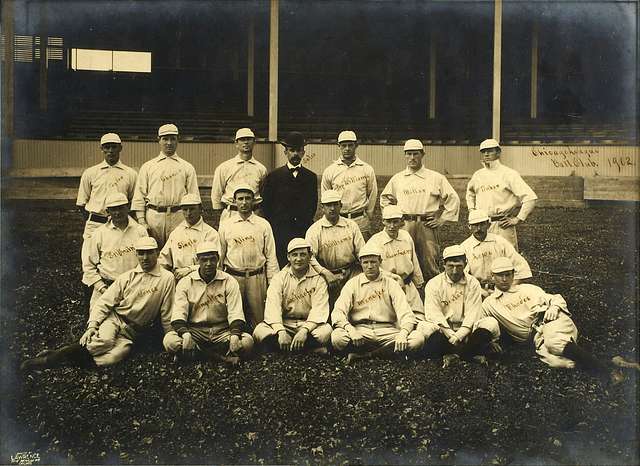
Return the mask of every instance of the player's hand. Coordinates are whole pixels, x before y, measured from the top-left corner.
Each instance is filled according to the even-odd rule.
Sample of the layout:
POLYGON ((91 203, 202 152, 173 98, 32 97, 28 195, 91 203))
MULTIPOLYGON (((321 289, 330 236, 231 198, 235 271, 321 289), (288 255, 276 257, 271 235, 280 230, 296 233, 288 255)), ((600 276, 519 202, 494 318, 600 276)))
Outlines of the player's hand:
POLYGON ((447 339, 450 339, 453 335, 454 337, 455 333, 451 328, 447 328, 441 327, 440 330, 444 335, 447 339))
POLYGON ((505 228, 507 228, 515 226, 519 223, 520 223, 520 219, 517 217, 509 217, 504 219, 499 222, 499 226, 504 229, 505 228))
POLYGON ((325 279, 326 280, 329 287, 334 287, 338 286, 339 283, 342 278, 342 276, 334 273, 330 271, 327 271, 322 274, 325 279))
POLYGON ((189 332, 185 332, 182 336, 182 349, 183 351, 187 351, 194 350, 195 348, 195 343, 193 340, 192 334, 189 332))
POLYGON ((94 288, 99 294, 100 295, 104 294, 107 290, 108 289, 108 285, 101 280, 100 281, 95 284, 94 283, 94 288))
POLYGON ((381 197, 386 199, 389 203, 389 205, 397 205, 398 203, 398 201, 396 197, 392 194, 382 194, 381 197))
POLYGON ((357 347, 364 345, 365 341, 362 335, 356 328, 352 326, 348 330, 348 334, 354 346, 357 347))
POLYGON ((182 267, 174 270, 174 276, 177 282, 183 278, 191 272, 191 269, 188 267, 182 267))
POLYGON ((394 351, 397 352, 403 352, 407 350, 408 348, 408 340, 406 331, 401 330, 398 334, 395 339, 395 344, 394 351))
POLYGON ((454 346, 456 346, 460 344, 460 340, 456 334, 454 332, 448 339, 449 343, 454 346))
POLYGON ((556 320, 558 318, 560 310, 559 308, 554 306, 555 307, 551 307, 545 312, 544 317, 544 322, 548 322, 556 320))
POLYGON ((241 351, 242 347, 242 343, 240 337, 237 335, 231 335, 229 345, 229 351, 232 353, 237 353, 241 351))
POLYGON ((432 229, 436 229, 442 226, 447 221, 437 217, 439 218, 434 218, 430 220, 424 222, 425 226, 432 229))
POLYGON ((280 350, 285 351, 289 351, 291 348, 292 339, 291 338, 288 334, 286 330, 283 330, 278 332, 278 342, 280 350))
POLYGON ((298 351, 302 350, 305 344, 308 337, 309 332, 307 328, 303 327, 304 328, 299 329, 295 335, 292 341, 291 346, 291 351, 298 351))
POLYGON ((91 340, 91 339, 98 331, 97 327, 89 327, 84 333, 81 337, 78 343, 82 346, 86 346, 91 340))

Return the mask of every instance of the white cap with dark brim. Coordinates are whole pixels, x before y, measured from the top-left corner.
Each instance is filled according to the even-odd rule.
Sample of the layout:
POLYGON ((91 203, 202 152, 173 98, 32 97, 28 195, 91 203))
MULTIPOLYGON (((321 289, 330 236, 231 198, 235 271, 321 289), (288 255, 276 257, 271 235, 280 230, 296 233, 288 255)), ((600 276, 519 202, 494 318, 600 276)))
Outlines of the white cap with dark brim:
POLYGON ((463 248, 459 245, 453 245, 445 248, 443 252, 443 260, 444 260, 455 257, 465 257, 465 252, 463 248))
POLYGON ((296 249, 305 248, 311 249, 311 244, 310 246, 309 242, 302 238, 293 238, 288 244, 287 249, 287 253, 289 253, 296 249))
POLYGON ((135 242, 134 247, 137 250, 151 250, 158 249, 158 245, 156 241, 153 237, 141 237, 135 242))
POLYGON ((403 150, 405 151, 414 150, 419 150, 424 151, 424 147, 421 141, 416 139, 410 139, 405 142, 403 150))
POLYGON ((113 193, 107 196, 105 203, 105 207, 108 208, 116 207, 129 204, 129 200, 125 194, 119 192, 113 193))
POLYGON ((167 135, 177 135, 179 134, 177 126, 174 124, 163 124, 158 130, 158 137, 161 137, 167 135))
POLYGON ((219 253, 219 245, 217 242, 211 241, 206 241, 199 243, 196 249, 196 256, 199 255, 210 253, 219 253))
POLYGON ((491 273, 498 273, 516 270, 512 262, 509 258, 505 257, 498 257, 492 262, 491 267, 491 273))
POLYGON ((468 223, 469 225, 481 223, 489 221, 490 219, 487 213, 484 209, 474 209, 469 212, 468 223))
POLYGON ((121 139, 118 134, 114 133, 107 133, 102 136, 100 141, 100 145, 111 143, 121 144, 122 143, 121 139))
POLYGON ((255 140, 255 135, 251 129, 249 128, 241 128, 236 131, 235 139, 236 141, 241 138, 254 138, 255 140))
POLYGON ((194 194, 185 194, 187 195, 183 196, 180 202, 180 206, 195 205, 201 205, 201 200, 199 196, 194 194))
POLYGON ((357 137, 355 132, 350 130, 347 130, 340 132, 338 136, 338 143, 344 142, 348 142, 350 141, 355 142, 357 141, 357 137))
POLYGON ((342 198, 342 194, 339 192, 335 190, 327 190, 322 193, 321 198, 321 204, 324 204, 336 202, 340 202, 342 198))
POLYGON ((482 142, 479 149, 481 151, 488 149, 495 148, 500 148, 500 146, 497 140, 490 138, 492 139, 487 139, 482 142))
POLYGON ((360 250, 358 254, 358 256, 360 259, 367 256, 377 256, 381 258, 382 256, 382 250, 373 244, 371 243, 366 243, 360 250))

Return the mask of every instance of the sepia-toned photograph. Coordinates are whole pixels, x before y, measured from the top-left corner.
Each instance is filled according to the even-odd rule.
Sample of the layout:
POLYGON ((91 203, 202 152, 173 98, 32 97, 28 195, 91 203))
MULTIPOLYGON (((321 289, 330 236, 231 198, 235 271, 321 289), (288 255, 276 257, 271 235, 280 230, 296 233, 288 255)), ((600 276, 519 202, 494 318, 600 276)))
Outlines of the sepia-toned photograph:
POLYGON ((3 0, 0 5, 1 151, 0 205, 1 327, 0 464, 174 464, 621 465, 640 465, 638 412, 640 132, 639 4, 638 0, 3 0))

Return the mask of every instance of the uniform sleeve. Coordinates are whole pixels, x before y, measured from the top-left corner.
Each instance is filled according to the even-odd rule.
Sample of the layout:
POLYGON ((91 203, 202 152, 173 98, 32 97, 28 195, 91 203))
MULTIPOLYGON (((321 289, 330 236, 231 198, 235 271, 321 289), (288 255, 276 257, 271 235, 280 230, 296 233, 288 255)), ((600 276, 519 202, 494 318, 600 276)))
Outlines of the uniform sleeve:
POLYGON ((361 232, 359 227, 353 222, 351 226, 354 236, 354 251, 356 260, 360 251, 365 244, 364 238, 361 232))
POLYGON ((390 201, 384 196, 389 194, 394 196, 395 198, 396 196, 395 194, 394 177, 392 177, 387 184, 383 190, 380 196, 380 205, 383 210, 386 206, 390 205, 390 201))
POLYGON ((504 256, 510 258, 514 266, 515 270, 514 279, 521 280, 533 277, 532 276, 532 272, 528 263, 524 257, 516 251, 514 247, 506 240, 499 243, 504 247, 504 256))
POLYGON ((124 296, 124 291, 128 285, 130 277, 129 273, 119 276, 106 291, 99 298, 94 304, 90 311, 88 322, 96 321, 99 324, 103 322, 108 315, 122 300, 124 296))
POLYGON ((224 190, 224 181, 222 171, 222 165, 219 165, 215 170, 213 179, 212 184, 211 194, 212 208, 218 210, 223 208, 221 200, 224 190))
POLYGON ((424 284, 424 278, 419 262, 415 248, 415 244, 409 235, 409 237, 411 244, 412 252, 413 274, 412 280, 415 286, 419 288, 424 284))
POLYGON ((131 203, 135 193, 135 189, 137 178, 137 173, 134 169, 130 168, 129 175, 129 182, 127 188, 127 197, 131 203))
POLYGON ((241 295, 239 285, 235 279, 231 278, 225 281, 225 294, 228 316, 228 322, 230 325, 234 322, 240 321, 243 323, 246 321, 242 304, 241 295))
POLYGON ((175 282, 172 275, 168 275, 165 281, 163 294, 159 312, 162 326, 165 334, 169 332, 172 328, 171 322, 172 320, 172 308, 175 292, 175 282))
POLYGON ((441 189, 441 196, 444 206, 444 211, 442 212, 441 219, 453 222, 457 222, 459 216, 460 200, 458 195, 449 182, 446 177, 442 176, 441 189))
POLYGON ((567 304, 563 297, 559 294, 551 294, 544 292, 541 288, 535 287, 540 290, 540 294, 538 295, 536 307, 536 312, 545 312, 549 309, 553 308, 557 308, 561 311, 570 316, 567 304))
POLYGON ((441 327, 450 328, 450 326, 443 313, 442 308, 442 303, 437 288, 437 277, 435 277, 426 283, 425 290, 424 308, 425 312, 425 320, 441 327))
POLYGON ((83 272, 82 283, 88 286, 92 286, 103 278, 99 275, 98 267, 101 255, 99 246, 100 240, 99 242, 100 234, 97 230, 88 241, 87 254, 82 256, 82 264, 83 272))
POLYGON ((535 206, 535 200, 527 200, 522 203, 520 210, 517 216, 521 221, 525 221, 529 215, 533 210, 535 206))
POLYGON ((167 241, 161 250, 159 254, 158 261, 159 264, 169 270, 173 271, 173 260, 172 253, 173 239, 171 234, 167 241))
POLYGON ((519 198, 520 202, 523 203, 529 201, 534 201, 539 198, 532 189, 523 179, 520 174, 513 170, 509 174, 509 187, 515 196, 519 198))
POLYGON ((475 179, 475 175, 472 176, 467 185, 466 194, 466 201, 468 210, 474 210, 476 207, 476 200, 475 179))
POLYGON ((142 166, 138 175, 135 186, 134 193, 131 206, 131 210, 136 211, 144 212, 146 207, 146 200, 148 193, 148 166, 146 162, 142 166))
POLYGON ((316 284, 315 291, 311 296, 311 309, 308 316, 307 321, 303 326, 307 327, 310 332, 318 326, 318 325, 326 323, 329 317, 329 303, 328 288, 325 280, 321 277, 316 277, 316 284))
POLYGON ((416 327, 417 320, 409 305, 404 292, 400 286, 393 279, 388 278, 389 293, 398 321, 400 329, 404 329, 409 333, 416 327))
POLYGON ((274 236, 271 227, 269 223, 265 220, 264 227, 265 225, 264 235, 264 239, 266 263, 266 272, 267 280, 270 281, 279 271, 279 265, 277 260, 275 242, 274 236))
POLYGON ((496 305, 495 298, 490 295, 482 303, 482 317, 495 317, 500 314, 497 310, 496 305))
POLYGON ((188 296, 188 290, 191 284, 191 278, 187 276, 181 279, 176 286, 173 301, 173 305, 171 315, 171 327, 180 335, 188 331, 188 323, 190 307, 188 296))
POLYGON ((464 316, 461 327, 466 327, 471 331, 475 323, 481 318, 482 312, 482 307, 481 288, 478 280, 471 276, 468 276, 464 299, 464 316))
POLYGON ((357 284, 358 280, 355 278, 348 281, 342 289, 337 299, 331 314, 331 320, 334 328, 345 328, 350 322, 348 317, 352 307, 354 292, 354 288, 357 284))
POLYGON ((366 209, 368 217, 371 219, 373 215, 378 199, 378 191, 377 182, 376 178, 375 173, 372 167, 368 167, 367 183, 368 203, 366 209))
POLYGON ((331 174, 330 172, 333 165, 334 164, 330 164, 324 171, 322 176, 321 185, 321 193, 325 192, 324 191, 333 189, 332 185, 331 174))
POLYGON ((81 206, 85 206, 88 201, 89 201, 92 188, 90 178, 89 170, 85 170, 82 175, 80 181, 77 198, 76 205, 81 206))
POLYGON ((281 330, 284 330, 282 314, 283 314, 282 305, 283 282, 282 278, 282 274, 278 274, 270 283, 267 290, 267 294, 264 315, 264 321, 271 326, 276 333, 281 330))
POLYGON ((200 192, 199 190, 197 174, 194 167, 189 162, 184 162, 186 165, 185 169, 186 173, 185 188, 187 193, 194 195, 200 200, 200 192))
POLYGON ((218 231, 220 248, 219 259, 219 265, 222 269, 224 267, 224 263, 226 256, 227 247, 226 232, 224 225, 221 225, 218 231))

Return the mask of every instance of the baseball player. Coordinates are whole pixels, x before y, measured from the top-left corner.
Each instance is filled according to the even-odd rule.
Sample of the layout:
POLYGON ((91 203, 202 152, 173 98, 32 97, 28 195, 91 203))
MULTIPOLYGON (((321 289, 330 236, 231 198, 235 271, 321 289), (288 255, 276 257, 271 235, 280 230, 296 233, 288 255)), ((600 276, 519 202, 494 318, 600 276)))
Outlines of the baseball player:
POLYGON ((117 192, 109 195, 106 200, 105 204, 110 220, 105 224, 96 229, 88 243, 87 253, 83 261, 83 273, 82 282, 92 289, 92 293, 89 306, 91 308, 95 302, 107 289, 119 275, 135 267, 138 263, 134 246, 138 238, 148 236, 146 229, 133 220, 129 215, 129 201, 125 194, 117 192))
POLYGON ((287 164, 273 171, 267 175, 264 182, 262 207, 265 218, 270 222, 275 236, 278 261, 281 268, 287 264, 287 247, 290 240, 296 237, 302 237, 313 222, 318 200, 317 185, 317 178, 315 173, 300 164, 305 154, 305 143, 304 136, 298 132, 290 132, 281 143, 284 147, 284 152, 288 160, 287 164))
POLYGON ((332 345, 337 351, 348 351, 347 364, 362 358, 387 357, 395 353, 415 352, 422 348, 424 341, 423 334, 415 330, 416 319, 399 284, 389 275, 381 273, 380 267, 382 252, 371 245, 366 245, 358 252, 363 273, 349 280, 341 291, 331 316, 334 329, 331 335, 332 345))
POLYGON ((609 372, 609 365, 600 361, 577 344, 578 331, 571 317, 565 300, 558 294, 553 295, 532 284, 514 284, 515 267, 508 257, 499 257, 492 262, 491 269, 496 289, 482 304, 484 314, 493 317, 499 322, 501 329, 517 342, 532 341, 537 353, 543 362, 552 367, 561 368, 572 368, 579 366, 602 377, 609 376, 614 383, 621 381, 624 376, 616 370, 609 372))
POLYGON ((335 161, 324 170, 321 183, 321 192, 323 193, 328 190, 335 190, 341 194, 342 204, 340 215, 357 223, 364 237, 368 239, 370 235, 370 221, 373 215, 378 191, 376 178, 373 168, 356 156, 358 144, 355 132, 347 130, 341 132, 338 136, 338 142, 341 158, 335 161))
POLYGON ((490 219, 485 211, 481 209, 476 209, 469 212, 468 223, 472 235, 459 245, 464 249, 467 260, 467 272, 476 278, 481 283, 483 299, 493 291, 494 287, 491 272, 491 264, 496 257, 508 257, 515 266, 515 284, 532 277, 531 270, 527 262, 505 238, 492 233, 488 233, 490 219))
POLYGON ((430 356, 443 357, 443 367, 447 367, 454 359, 461 357, 467 360, 474 359, 483 364, 487 363, 484 354, 488 352, 490 343, 498 340, 500 334, 498 322, 492 317, 484 317, 482 313, 481 289, 478 280, 464 271, 466 264, 465 252, 459 245, 446 247, 443 252, 444 272, 429 280, 425 288, 425 321, 418 324, 418 330, 422 332, 425 338, 424 353, 430 356))
POLYGON ((264 306, 268 284, 279 270, 275 250, 275 242, 271 227, 267 221, 253 213, 254 193, 252 186, 240 184, 234 188, 233 199, 236 206, 238 215, 229 216, 221 225, 219 230, 220 244, 220 261, 223 265, 225 271, 237 280, 240 288, 245 316, 249 328, 252 332, 257 324, 263 321, 264 313, 264 306))
POLYGON ((243 330, 245 322, 239 285, 230 275, 218 269, 219 253, 219 243, 206 241, 198 244, 196 251, 198 268, 179 281, 176 288, 171 320, 172 330, 166 333, 163 344, 167 351, 188 359, 195 352, 207 359, 219 360, 234 365, 238 363, 241 357, 246 358, 251 354, 253 347, 253 338, 243 330))
POLYGON ((111 286, 100 297, 91 308, 87 328, 77 344, 66 345, 56 350, 46 350, 38 354, 35 358, 24 361, 20 367, 25 371, 69 364, 87 367, 104 366, 115 364, 122 360, 130 353, 133 343, 159 316, 165 333, 170 330, 171 308, 174 293, 175 283, 173 275, 157 264, 158 252, 157 242, 151 237, 141 237, 134 245, 139 265, 129 271, 119 275, 111 286))
POLYGON ((196 258, 196 249, 199 244, 205 241, 219 243, 219 236, 217 231, 203 220, 201 202, 200 198, 191 194, 187 194, 180 200, 180 205, 184 219, 171 233, 159 256, 159 263, 168 270, 173 272, 177 282, 190 273, 198 269, 198 264, 196 258))
POLYGON ((416 317, 419 321, 424 319, 424 305, 419 293, 425 283, 420 268, 413 241, 408 232, 401 229, 404 224, 402 212, 398 206, 389 205, 382 210, 382 221, 384 230, 373 235, 367 243, 382 251, 382 259, 381 268, 399 276, 408 301, 416 317))
POLYGON ((310 265, 325 278, 329 286, 330 306, 333 306, 341 288, 349 279, 361 271, 357 258, 360 250, 365 244, 361 231, 355 221, 340 216, 342 194, 334 190, 325 190, 321 196, 321 207, 324 215, 310 227, 306 233, 305 238, 311 246, 313 255, 310 265))
POLYGON ((83 263, 86 258, 88 243, 93 231, 108 221, 108 214, 106 210, 106 200, 109 194, 118 192, 124 194, 129 201, 133 198, 137 175, 135 170, 127 166, 120 161, 120 154, 122 150, 122 143, 118 134, 108 133, 101 136, 100 147, 104 155, 104 161, 85 170, 81 177, 76 204, 81 210, 86 221, 83 236, 83 243, 81 256, 83 263))
POLYGON ((287 246, 289 263, 272 280, 267 291, 265 310, 265 320, 258 325, 253 334, 256 342, 270 349, 276 348, 285 351, 299 351, 310 348, 326 355, 332 329, 328 323, 329 311, 328 292, 326 282, 320 274, 310 267, 311 245, 303 238, 293 238, 287 246))
POLYGON ((469 210, 482 209, 488 213, 491 221, 489 232, 498 234, 506 239, 518 250, 518 244, 516 230, 516 225, 525 221, 535 206, 537 196, 533 191, 516 171, 501 164, 500 160, 501 150, 499 143, 494 139, 487 139, 480 144, 481 159, 483 167, 473 174, 467 186, 466 201, 469 210))
POLYGON ((420 267, 425 279, 428 280, 439 274, 440 242, 438 229, 446 222, 458 222, 460 201, 459 197, 446 178, 440 173, 430 170, 423 166, 424 147, 421 141, 414 139, 408 139, 403 147, 407 165, 406 169, 392 177, 382 192, 380 202, 383 208, 390 204, 397 204, 404 213, 405 227, 414 241, 420 267))
POLYGON ((182 220, 180 202, 184 195, 191 194, 200 199, 197 176, 194 168, 190 163, 179 157, 176 151, 178 146, 178 128, 172 124, 165 124, 158 129, 158 139, 161 151, 158 156, 144 163, 140 169, 132 204, 138 222, 145 227, 156 240, 161 248, 164 245, 169 235, 182 220))
POLYGON ((239 185, 248 185, 254 193, 255 199, 253 208, 258 210, 262 199, 260 193, 263 182, 267 174, 267 168, 253 157, 253 150, 255 143, 255 136, 252 130, 248 128, 239 128, 235 136, 235 145, 238 151, 235 157, 220 164, 215 170, 212 183, 211 200, 214 211, 220 211, 220 224, 229 217, 231 212, 238 210, 234 200, 234 189, 239 185))

